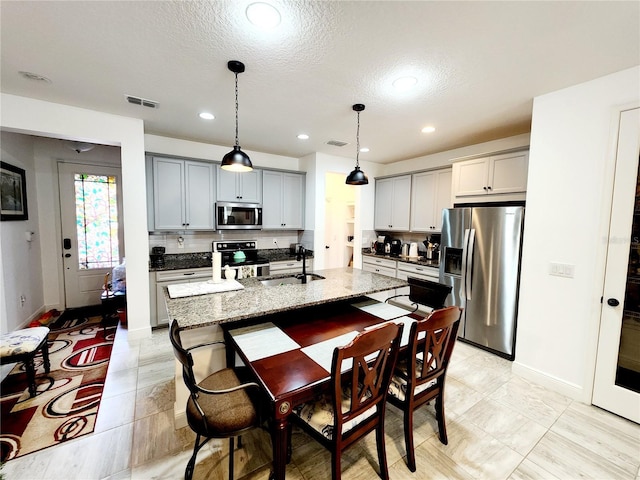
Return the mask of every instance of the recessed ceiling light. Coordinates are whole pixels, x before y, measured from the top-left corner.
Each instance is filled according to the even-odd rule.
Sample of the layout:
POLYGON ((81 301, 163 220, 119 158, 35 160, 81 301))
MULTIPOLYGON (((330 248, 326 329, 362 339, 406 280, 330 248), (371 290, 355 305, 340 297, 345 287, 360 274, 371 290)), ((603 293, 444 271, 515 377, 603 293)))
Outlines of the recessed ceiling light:
POLYGON ((421 130, 423 134, 424 133, 431 133, 436 131, 435 127, 431 126, 426 126, 421 130))
POLYGON ((18 73, 23 77, 30 80, 38 81, 48 83, 52 83, 52 81, 48 78, 44 76, 35 73, 24 71, 19 71, 18 73))
POLYGON ((301 134, 297 135, 297 138, 301 140, 305 140, 309 139, 309 135, 305 134, 301 134))
POLYGON ((206 112, 201 112, 199 115, 200 118, 207 120, 211 120, 215 119, 215 117, 212 113, 206 112))
POLYGON ((414 87, 417 83, 417 78, 410 76, 401 77, 393 81, 392 85, 399 91, 406 91, 414 87))
POLYGON ((270 29, 275 27, 280 24, 281 18, 279 11, 273 6, 267 3, 261 2, 257 2, 249 5, 246 10, 246 16, 251 23, 261 28, 270 29))
POLYGON ((360 152, 365 153, 366 153, 370 151, 370 149, 366 147, 362 147, 361 149, 360 147, 360 152))

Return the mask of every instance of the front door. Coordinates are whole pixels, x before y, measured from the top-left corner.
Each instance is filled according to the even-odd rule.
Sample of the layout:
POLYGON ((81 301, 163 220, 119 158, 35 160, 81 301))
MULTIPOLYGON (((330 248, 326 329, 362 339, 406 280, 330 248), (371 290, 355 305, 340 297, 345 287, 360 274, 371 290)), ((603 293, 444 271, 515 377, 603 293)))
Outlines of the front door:
POLYGON ((106 274, 111 272, 124 256, 124 242, 122 208, 121 172, 120 168, 61 162, 58 167, 62 232, 62 248, 64 275, 65 303, 67 308, 73 308, 99 304, 106 274))
POLYGON ((617 148, 616 165, 604 289, 592 403, 600 407, 636 422, 640 422, 640 179, 639 172, 640 140, 640 108, 621 112, 617 148))

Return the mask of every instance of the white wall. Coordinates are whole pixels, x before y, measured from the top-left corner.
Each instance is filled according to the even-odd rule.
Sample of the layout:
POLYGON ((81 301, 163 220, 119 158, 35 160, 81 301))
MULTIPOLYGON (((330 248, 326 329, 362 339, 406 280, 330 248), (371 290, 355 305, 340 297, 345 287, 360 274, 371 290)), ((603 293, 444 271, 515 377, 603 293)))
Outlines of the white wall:
POLYGON ((529 139, 530 135, 528 133, 519 135, 450 150, 384 165, 380 174, 382 176, 391 175, 414 171, 450 166, 453 160, 459 160, 463 158, 488 154, 492 154, 496 152, 520 148, 529 146, 529 139))
POLYGON ((535 98, 533 112, 518 324, 514 371, 587 403, 591 397, 603 286, 607 235, 615 161, 612 145, 612 115, 618 106, 640 101, 640 66, 535 98), (548 275, 550 261, 575 265, 575 278, 562 278, 548 275))
MULTIPOLYGON (((142 120, 118 116, 12 95, 2 94, 0 99, 2 106, 2 114, 0 126, 3 130, 52 138, 61 138, 78 140, 108 145, 121 146, 121 165, 123 177, 123 197, 125 240, 125 249, 127 253, 128 322, 129 338, 133 339, 150 335, 147 233, 144 141, 143 124, 142 120)), ((6 295, 6 284, 2 288, 6 295)))
POLYGON ((1 132, 0 141, 2 161, 25 170, 28 219, 21 221, 3 221, 0 227, 0 252, 2 272, 0 279, 0 329, 2 333, 24 327, 32 320, 44 312, 43 281, 41 266, 40 244, 48 240, 38 226, 39 213, 38 212, 39 202, 34 163, 34 141, 32 137, 5 132, 1 132), (34 232, 31 242, 26 241, 25 232, 34 232), (25 298, 24 305, 20 300, 21 295, 25 298))
MULTIPOLYGON (((153 153, 206 160, 210 160, 220 162, 223 156, 231 150, 231 146, 222 146, 146 134, 144 137, 146 152, 153 153)), ((252 164, 258 167, 266 167, 274 169, 292 170, 295 171, 299 170, 299 162, 297 158, 271 154, 243 149, 243 151, 250 157, 252 164)))

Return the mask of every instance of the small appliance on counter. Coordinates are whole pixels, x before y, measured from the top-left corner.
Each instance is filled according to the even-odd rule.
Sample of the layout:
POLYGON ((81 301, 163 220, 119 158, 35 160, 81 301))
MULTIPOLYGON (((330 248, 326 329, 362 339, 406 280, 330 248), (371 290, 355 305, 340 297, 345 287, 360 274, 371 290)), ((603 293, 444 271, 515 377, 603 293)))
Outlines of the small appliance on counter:
POLYGON ((377 240, 375 243, 375 253, 378 255, 384 255, 390 253, 390 246, 391 238, 388 236, 378 235, 377 240))
POLYGON ((401 254, 402 245, 402 241, 398 239, 392 239, 390 242, 390 255, 393 256, 400 256, 401 254))
POLYGON ((417 243, 413 242, 411 242, 409 248, 409 258, 416 258, 419 256, 418 253, 418 248, 417 243))
POLYGON ((150 268, 165 268, 165 247, 158 246, 154 246, 151 250, 150 257, 150 268))

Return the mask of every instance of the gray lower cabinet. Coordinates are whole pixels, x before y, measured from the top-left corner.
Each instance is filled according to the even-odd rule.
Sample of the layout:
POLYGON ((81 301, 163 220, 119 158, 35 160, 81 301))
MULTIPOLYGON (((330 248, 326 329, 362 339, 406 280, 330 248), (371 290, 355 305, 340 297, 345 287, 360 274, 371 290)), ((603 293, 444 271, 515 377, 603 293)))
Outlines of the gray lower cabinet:
MULTIPOLYGON (((295 259, 284 261, 280 261, 270 262, 269 269, 269 275, 292 274, 297 274, 302 272, 302 261, 298 261, 294 258, 295 259)), ((307 258, 306 261, 306 272, 311 273, 313 269, 313 259, 307 258)))
POLYGON ((299 230, 304 229, 305 187, 305 174, 264 170, 262 175, 263 183, 263 229, 282 230, 299 230))
POLYGON ((193 269, 187 269, 164 271, 150 272, 150 294, 151 326, 154 327, 168 325, 170 320, 168 316, 163 288, 172 284, 176 284, 206 281, 212 277, 212 268, 195 268, 193 269))

